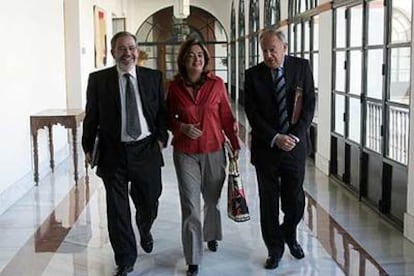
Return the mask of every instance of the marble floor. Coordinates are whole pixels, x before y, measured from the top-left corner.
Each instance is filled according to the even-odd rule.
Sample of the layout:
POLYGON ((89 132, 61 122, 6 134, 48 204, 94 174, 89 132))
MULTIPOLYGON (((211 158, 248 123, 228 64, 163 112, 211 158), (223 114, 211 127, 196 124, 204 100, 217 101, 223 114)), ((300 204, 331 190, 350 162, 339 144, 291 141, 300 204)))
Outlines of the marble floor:
MULTIPOLYGON (((200 276, 246 275, 414 275, 414 244, 404 238, 401 232, 385 221, 346 190, 316 169, 312 160, 308 161, 305 183, 306 195, 305 216, 299 227, 298 238, 304 249, 306 256, 303 260, 296 260, 287 249, 277 270, 265 270, 263 266, 267 253, 261 237, 258 211, 259 201, 254 169, 249 162, 249 152, 243 143, 240 159, 240 169, 246 193, 251 217, 250 221, 239 223, 230 220, 226 214, 226 184, 223 190, 221 203, 223 230, 223 237, 217 252, 210 252, 205 245, 203 261, 200 267, 200 276)), ((47 175, 20 200, 0 216, 0 275, 45 275, 110 276, 115 268, 106 226, 105 203, 105 191, 100 179, 92 171, 87 178, 84 171, 77 185, 73 182, 71 159, 69 158, 55 168, 55 172, 47 175)), ((139 256, 133 271, 127 275, 185 275, 186 268, 180 240, 180 212, 177 185, 172 160, 172 150, 169 146, 164 152, 166 165, 163 169, 163 192, 160 199, 159 214, 152 231, 155 243, 152 254, 146 254, 139 248, 139 256)), ((241 131, 242 140, 246 141, 246 133, 241 131)))

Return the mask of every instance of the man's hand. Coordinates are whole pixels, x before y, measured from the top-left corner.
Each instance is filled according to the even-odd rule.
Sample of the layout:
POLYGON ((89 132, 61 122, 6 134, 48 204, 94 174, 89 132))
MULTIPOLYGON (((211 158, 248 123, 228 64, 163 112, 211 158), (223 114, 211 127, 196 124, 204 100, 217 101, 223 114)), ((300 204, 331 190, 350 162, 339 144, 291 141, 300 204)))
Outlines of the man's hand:
POLYGON ((288 152, 295 148, 296 144, 296 140, 288 135, 283 134, 279 134, 276 139, 275 142, 277 146, 278 147, 283 150, 288 152))
POLYGON ((201 130, 197 128, 200 124, 201 123, 193 124, 188 124, 182 123, 180 127, 180 131, 190 138, 193 139, 197 139, 202 135, 202 131, 201 130))

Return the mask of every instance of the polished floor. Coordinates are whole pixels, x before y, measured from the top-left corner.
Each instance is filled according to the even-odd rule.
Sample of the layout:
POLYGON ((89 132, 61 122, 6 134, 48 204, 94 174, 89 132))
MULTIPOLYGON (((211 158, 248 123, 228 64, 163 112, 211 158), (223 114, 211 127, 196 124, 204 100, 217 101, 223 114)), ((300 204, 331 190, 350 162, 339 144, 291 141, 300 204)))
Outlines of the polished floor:
MULTIPOLYGON (((345 189, 315 169, 313 161, 309 159, 305 184, 307 202, 304 217, 298 231, 298 239, 304 249, 306 256, 303 260, 296 260, 287 249, 277 270, 265 270, 263 266, 266 256, 266 250, 262 241, 259 223, 259 201, 254 169, 250 164, 248 148, 243 144, 240 159, 240 167, 251 216, 250 221, 239 223, 231 221, 226 215, 226 184, 223 189, 221 204, 224 241, 219 242, 218 252, 213 253, 205 249, 199 275, 370 275, 414 275, 414 244, 403 237, 402 233, 386 222, 376 213, 361 203, 345 189)), ((101 276, 112 275, 115 267, 106 227, 105 202, 105 191, 100 179, 90 172, 88 178, 82 177, 76 186, 73 181, 71 159, 68 158, 51 173, 41 179, 39 186, 35 187, 13 206, 0 216, 0 275, 54 275, 101 276)), ((163 151, 166 163, 163 172, 163 192, 160 199, 159 214, 152 231, 155 242, 153 253, 147 255, 139 247, 139 256, 133 271, 127 275, 185 275, 186 268, 180 240, 180 212, 177 185, 172 160, 172 151, 170 147, 163 151)), ((245 142, 247 136, 242 126, 241 137, 245 142)))

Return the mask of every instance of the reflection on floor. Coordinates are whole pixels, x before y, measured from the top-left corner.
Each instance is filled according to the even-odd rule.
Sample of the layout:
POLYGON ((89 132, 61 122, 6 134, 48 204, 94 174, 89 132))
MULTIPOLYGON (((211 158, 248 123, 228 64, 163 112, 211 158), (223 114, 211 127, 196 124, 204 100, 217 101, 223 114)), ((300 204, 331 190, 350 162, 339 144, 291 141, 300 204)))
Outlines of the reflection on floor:
MULTIPOLYGON (((313 162, 309 160, 305 186, 307 193, 307 202, 304 219, 299 228, 298 239, 304 249, 306 257, 298 261, 286 250, 279 267, 275 271, 264 270, 263 265, 267 254, 260 233, 258 206, 259 202, 254 169, 250 164, 248 151, 243 147, 240 159, 240 167, 252 219, 248 222, 236 223, 226 217, 226 185, 224 186, 221 203, 224 238, 219 244, 218 252, 212 253, 205 248, 200 275, 403 275, 414 275, 414 245, 403 237, 401 233, 385 222, 374 212, 362 204, 348 192, 315 169, 313 162)), ((89 179, 82 178, 77 186, 73 184, 71 158, 57 167, 54 173, 48 175, 21 200, 0 216, 0 275, 76 275, 101 276, 112 275, 114 268, 113 257, 107 234, 105 209, 105 192, 100 179, 91 172, 89 179)), ((177 185, 172 160, 172 151, 170 147, 164 151, 166 165, 163 170, 163 192, 160 200, 159 215, 152 230, 155 241, 154 251, 147 255, 139 247, 139 256, 131 275, 185 275, 186 266, 183 256, 180 237, 180 212, 177 185)))

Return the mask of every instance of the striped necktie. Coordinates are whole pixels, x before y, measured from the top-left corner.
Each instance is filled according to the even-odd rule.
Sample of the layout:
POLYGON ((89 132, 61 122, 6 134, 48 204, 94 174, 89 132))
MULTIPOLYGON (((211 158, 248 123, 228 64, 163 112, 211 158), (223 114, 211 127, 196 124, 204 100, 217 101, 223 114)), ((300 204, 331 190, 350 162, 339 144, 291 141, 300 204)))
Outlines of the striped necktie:
POLYGON ((282 67, 278 67, 276 72, 275 85, 276 97, 278 109, 278 113, 279 131, 280 133, 285 134, 288 132, 289 126, 287 111, 286 96, 286 83, 282 67))
POLYGON ((126 73, 124 76, 126 80, 126 88, 125 92, 126 96, 126 131, 128 135, 134 139, 136 139, 140 136, 141 132, 140 123, 137 104, 136 96, 133 87, 130 74, 126 73))

